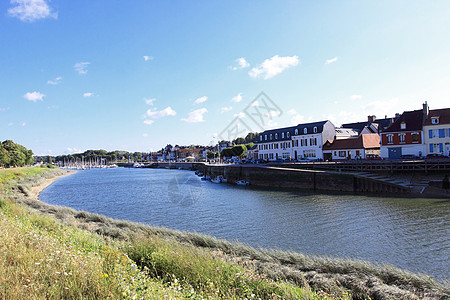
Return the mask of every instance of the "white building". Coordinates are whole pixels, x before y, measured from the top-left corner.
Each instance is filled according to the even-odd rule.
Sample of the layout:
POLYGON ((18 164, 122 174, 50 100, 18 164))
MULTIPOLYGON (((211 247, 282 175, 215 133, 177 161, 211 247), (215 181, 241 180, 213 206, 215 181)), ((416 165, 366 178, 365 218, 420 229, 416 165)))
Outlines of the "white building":
POLYGON ((300 124, 296 126, 270 130, 265 131, 260 134, 260 138, 258 144, 258 154, 259 159, 272 161, 275 160, 295 160, 306 159, 308 160, 323 159, 323 153, 322 148, 327 140, 333 140, 335 137, 335 127, 329 120, 319 122, 300 124))
POLYGON ((427 151, 427 154, 440 154, 450 156, 450 108, 442 109, 430 110, 427 118, 424 123, 424 138, 427 151))

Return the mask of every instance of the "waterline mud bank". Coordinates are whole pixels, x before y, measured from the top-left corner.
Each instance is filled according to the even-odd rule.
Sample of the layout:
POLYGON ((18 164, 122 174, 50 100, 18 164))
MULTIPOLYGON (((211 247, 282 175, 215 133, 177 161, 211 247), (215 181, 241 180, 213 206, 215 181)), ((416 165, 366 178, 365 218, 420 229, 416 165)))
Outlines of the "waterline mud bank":
POLYGON ((448 295, 448 288, 423 275, 418 275, 390 266, 376 266, 365 262, 317 257, 291 252, 256 249, 245 245, 216 239, 210 236, 189 232, 182 232, 160 227, 156 227, 112 219, 103 216, 80 211, 76 211, 70 208, 54 206, 31 199, 20 192, 20 189, 16 189, 15 198, 32 209, 53 217, 61 222, 94 232, 122 241, 134 239, 138 236, 155 236, 209 251, 230 261, 237 261, 250 265, 259 273, 274 279, 288 280, 302 286, 302 281, 317 290, 333 291, 334 294, 344 291, 350 292, 355 298, 363 298, 369 295, 374 299, 399 298, 414 299, 426 297, 439 299, 438 295, 448 295))

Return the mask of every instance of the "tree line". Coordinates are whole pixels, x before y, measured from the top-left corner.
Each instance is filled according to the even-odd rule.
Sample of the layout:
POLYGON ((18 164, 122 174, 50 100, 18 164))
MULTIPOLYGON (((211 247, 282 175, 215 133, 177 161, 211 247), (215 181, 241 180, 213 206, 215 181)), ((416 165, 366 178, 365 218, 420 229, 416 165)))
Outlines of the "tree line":
POLYGON ((12 140, 4 140, 0 145, 0 167, 17 167, 21 166, 30 165, 34 163, 33 152, 25 147, 19 144, 14 143, 12 140))

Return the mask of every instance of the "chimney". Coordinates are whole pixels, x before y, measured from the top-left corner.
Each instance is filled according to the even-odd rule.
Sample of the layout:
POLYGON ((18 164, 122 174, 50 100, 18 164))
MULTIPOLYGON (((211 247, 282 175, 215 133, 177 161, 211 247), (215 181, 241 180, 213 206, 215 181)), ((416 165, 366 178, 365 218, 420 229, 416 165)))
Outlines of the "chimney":
POLYGON ((376 116, 374 115, 369 115, 368 117, 368 121, 369 123, 373 123, 376 119, 376 116))
POLYGON ((429 114, 429 108, 426 100, 425 103, 423 105, 423 114, 425 120, 428 116, 429 114))

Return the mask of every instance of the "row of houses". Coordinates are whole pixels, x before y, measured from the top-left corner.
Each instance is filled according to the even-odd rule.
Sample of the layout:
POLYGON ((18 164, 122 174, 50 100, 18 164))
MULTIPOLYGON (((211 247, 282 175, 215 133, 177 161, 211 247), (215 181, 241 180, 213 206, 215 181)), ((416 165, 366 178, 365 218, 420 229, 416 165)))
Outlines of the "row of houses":
POLYGON ((260 160, 325 160, 364 159, 379 156, 388 159, 396 159, 406 155, 412 155, 420 157, 432 154, 450 155, 450 108, 430 110, 426 101, 421 110, 407 111, 402 114, 397 114, 391 118, 378 119, 374 116, 369 116, 367 121, 354 123, 343 124, 338 129, 329 120, 317 122, 301 124, 289 127, 267 130, 261 133, 256 147, 250 151, 249 155, 260 160))

